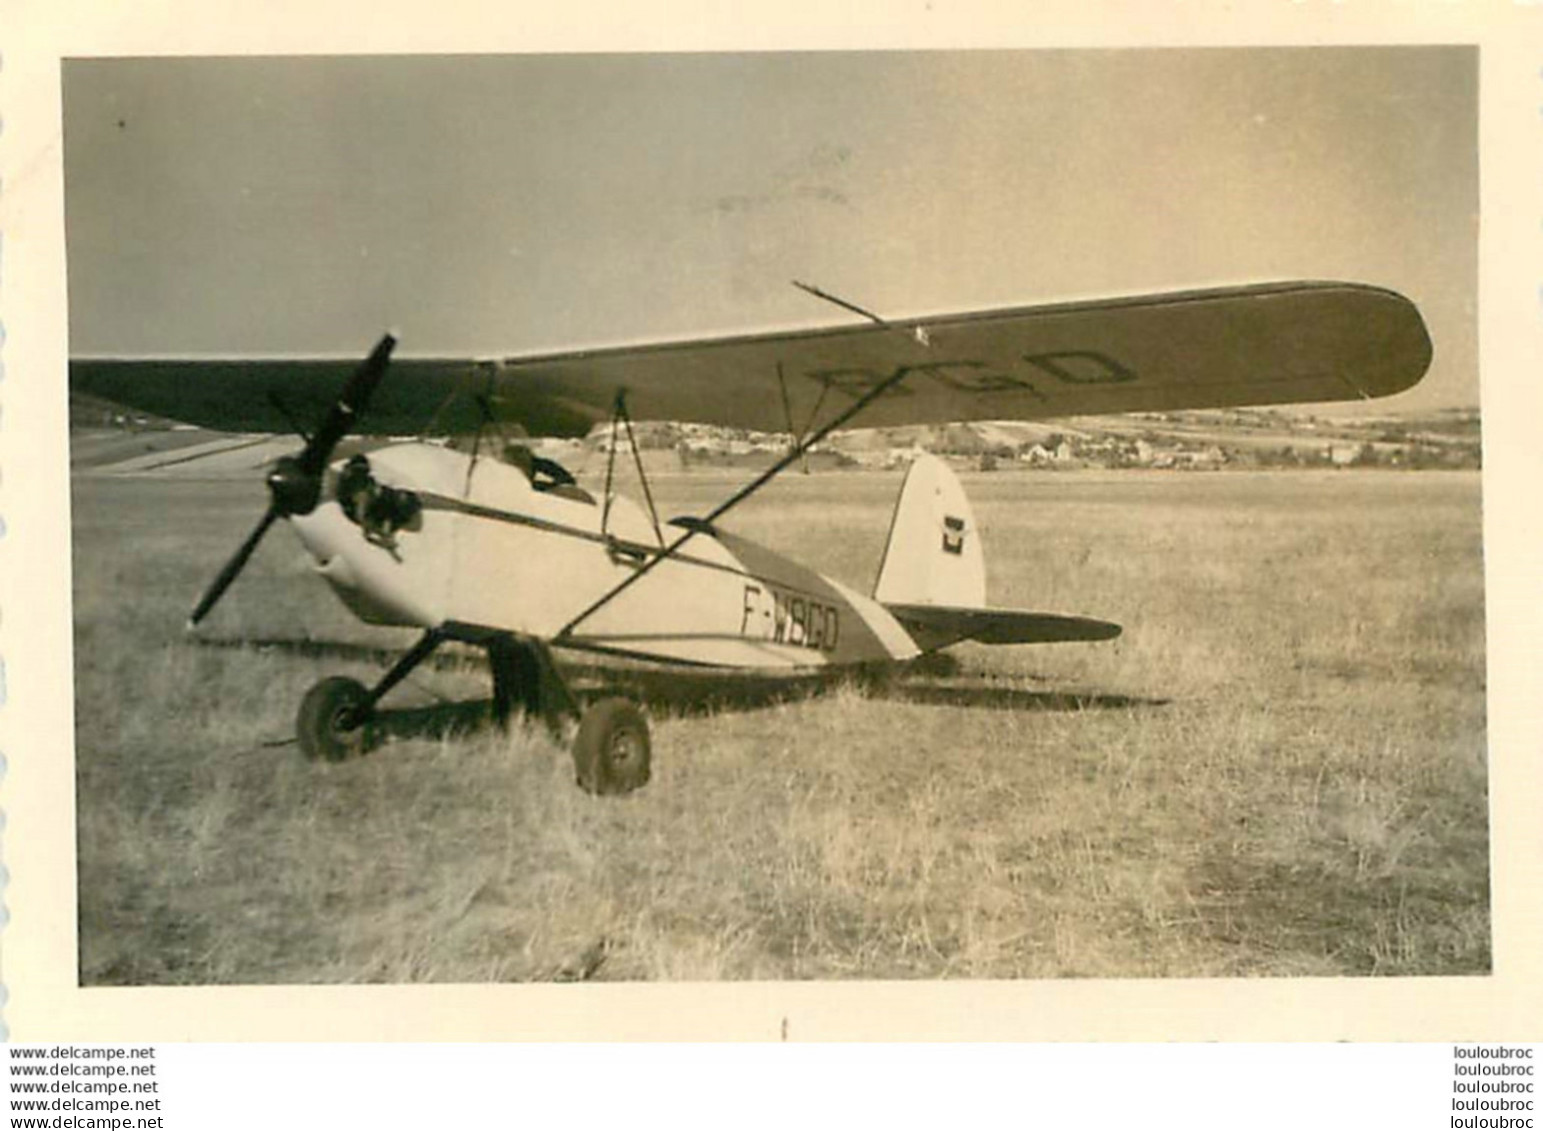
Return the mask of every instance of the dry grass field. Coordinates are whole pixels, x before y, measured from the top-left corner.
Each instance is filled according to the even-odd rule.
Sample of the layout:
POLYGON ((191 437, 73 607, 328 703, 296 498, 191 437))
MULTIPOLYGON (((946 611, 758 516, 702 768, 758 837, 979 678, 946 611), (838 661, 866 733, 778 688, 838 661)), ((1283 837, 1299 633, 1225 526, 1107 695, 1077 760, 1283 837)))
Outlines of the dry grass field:
MULTIPOLYGON (((575 788, 568 756, 538 731, 492 732, 460 701, 487 697, 485 672, 470 658, 424 667, 393 699, 395 740, 353 763, 307 765, 290 739, 303 689, 326 673, 374 678, 411 636, 360 627, 307 570, 294 536, 276 531, 197 638, 182 633, 187 608, 265 505, 260 482, 79 476, 74 490, 80 975, 84 984, 1472 974, 1489 971, 1483 602, 1478 474, 1343 472, 995 474, 964 477, 983 529, 993 603, 1099 616, 1127 626, 1115 643, 987 649, 973 646, 885 682, 841 681, 784 695, 756 684, 667 681, 643 688, 654 725, 655 780, 628 799, 594 799, 575 788)), ((790 475, 725 523, 860 587, 871 585, 899 475, 790 475)), ((741 477, 698 475, 658 480, 669 513, 702 511, 741 477)))

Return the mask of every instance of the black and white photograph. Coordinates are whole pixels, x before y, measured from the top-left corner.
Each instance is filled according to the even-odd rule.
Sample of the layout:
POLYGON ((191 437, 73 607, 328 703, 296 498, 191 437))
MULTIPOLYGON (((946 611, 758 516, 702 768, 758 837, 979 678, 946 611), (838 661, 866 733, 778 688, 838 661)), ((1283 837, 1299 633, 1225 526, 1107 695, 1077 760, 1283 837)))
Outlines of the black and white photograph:
POLYGON ((79 58, 62 62, 64 217, 67 247, 78 982, 81 987, 322 984, 1434 977, 1492 972, 1478 322, 1479 54, 1471 45, 636 54, 79 58))

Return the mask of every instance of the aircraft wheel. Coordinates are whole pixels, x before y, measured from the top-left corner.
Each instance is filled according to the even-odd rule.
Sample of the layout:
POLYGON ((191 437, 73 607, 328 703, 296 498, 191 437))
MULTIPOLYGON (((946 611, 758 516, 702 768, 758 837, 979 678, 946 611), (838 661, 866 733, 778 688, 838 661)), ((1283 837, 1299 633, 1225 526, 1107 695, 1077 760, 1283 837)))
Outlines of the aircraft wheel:
POLYGON ((367 698, 367 690, 360 682, 347 677, 329 677, 315 684, 302 699, 297 718, 297 729, 299 744, 307 759, 339 762, 365 751, 370 744, 371 729, 367 722, 347 729, 343 724, 349 712, 367 698))
POLYGON ((579 787, 596 795, 617 795, 629 793, 645 785, 650 777, 651 751, 648 724, 639 708, 629 699, 612 697, 595 702, 583 715, 573 745, 573 754, 579 787))

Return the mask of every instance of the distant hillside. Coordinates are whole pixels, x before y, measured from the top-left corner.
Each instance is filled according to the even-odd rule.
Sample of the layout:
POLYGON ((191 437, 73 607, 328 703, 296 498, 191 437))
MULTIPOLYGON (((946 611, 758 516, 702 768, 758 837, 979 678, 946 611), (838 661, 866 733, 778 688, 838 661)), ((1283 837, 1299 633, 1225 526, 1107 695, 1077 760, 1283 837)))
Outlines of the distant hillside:
MULTIPOLYGON (((1398 468, 1480 468, 1482 461, 1480 421, 1477 409, 1451 409, 1425 413, 1329 419, 1270 409, 1232 409, 1069 418, 1042 422, 1009 421, 844 431, 823 442, 807 460, 810 470, 900 466, 916 448, 951 457, 954 462, 983 469, 1040 468, 1052 470, 1083 468, 1223 469, 1346 466, 1398 468)), ((218 435, 121 407, 98 398, 71 393, 69 418, 76 437, 76 463, 107 464, 131 455, 195 447, 218 435)), ((654 467, 765 467, 788 450, 789 436, 689 423, 643 422, 635 426, 636 439, 654 467)), ((583 441, 567 442, 566 457, 586 464, 592 455, 608 451, 610 430, 602 425, 583 441)))
POLYGON ((77 392, 72 389, 69 394, 68 409, 71 429, 93 429, 114 428, 126 431, 167 431, 188 426, 179 426, 177 422, 118 405, 113 402, 92 395, 77 392))
POLYGON ((863 464, 880 466, 899 461, 914 447, 950 456, 976 460, 981 467, 1108 468, 1131 467, 1198 469, 1246 467, 1374 466, 1398 468, 1478 468, 1482 459, 1479 413, 1473 409, 1445 410, 1425 414, 1329 420, 1269 410, 1241 409, 1138 414, 1115 417, 1076 417, 1050 422, 996 422, 859 431, 834 435, 828 443, 863 464))

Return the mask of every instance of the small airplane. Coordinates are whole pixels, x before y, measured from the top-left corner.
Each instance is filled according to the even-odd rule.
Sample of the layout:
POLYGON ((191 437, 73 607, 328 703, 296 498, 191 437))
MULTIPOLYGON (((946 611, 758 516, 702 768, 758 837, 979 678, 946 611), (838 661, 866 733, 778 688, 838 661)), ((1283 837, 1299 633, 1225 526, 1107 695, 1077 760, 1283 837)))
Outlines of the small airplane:
POLYGON ((190 627, 208 616, 277 519, 288 519, 321 576, 354 614, 367 623, 418 628, 423 635, 372 687, 336 676, 312 686, 297 711, 298 741, 309 758, 341 760, 374 744, 382 698, 446 641, 484 648, 491 664, 494 717, 504 722, 518 708, 558 729, 576 719, 572 749, 579 786, 596 794, 626 794, 649 781, 652 754, 647 720, 633 701, 613 694, 581 707, 553 658, 553 647, 667 664, 786 673, 907 660, 969 639, 988 644, 1108 640, 1121 628, 1099 619, 989 607, 980 531, 962 488, 943 460, 920 454, 904 478, 876 584, 868 596, 719 527, 719 520, 834 432, 860 418, 869 427, 1344 400, 1388 395, 1415 385, 1432 362, 1432 345, 1417 307, 1397 292, 1355 283, 1286 282, 889 321, 807 284, 798 286, 867 319, 864 324, 494 360, 405 358, 384 383, 396 339, 387 334, 360 366, 337 358, 74 358, 70 370, 74 387, 161 416, 235 433, 301 431, 305 446, 271 466, 268 508, 192 609, 190 627), (637 449, 633 419, 697 422, 793 435, 787 454, 706 514, 660 521, 637 449), (513 421, 529 435, 579 437, 610 421, 606 484, 598 499, 522 442, 483 445, 491 427, 513 421), (634 456, 647 508, 614 493, 615 461, 624 436, 634 456), (425 437, 336 458, 348 434, 425 437), (303 406, 321 396, 331 403, 310 435, 296 426, 303 406))

